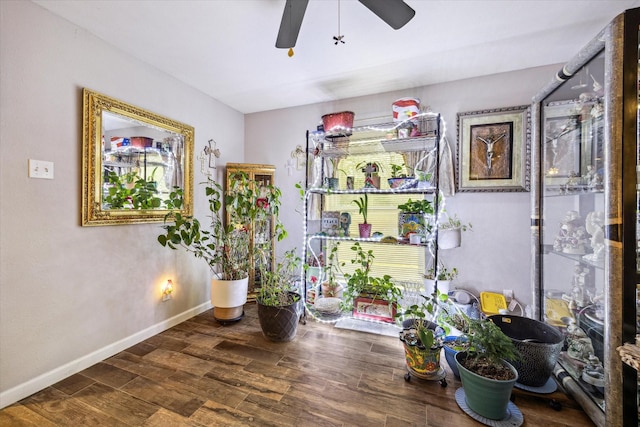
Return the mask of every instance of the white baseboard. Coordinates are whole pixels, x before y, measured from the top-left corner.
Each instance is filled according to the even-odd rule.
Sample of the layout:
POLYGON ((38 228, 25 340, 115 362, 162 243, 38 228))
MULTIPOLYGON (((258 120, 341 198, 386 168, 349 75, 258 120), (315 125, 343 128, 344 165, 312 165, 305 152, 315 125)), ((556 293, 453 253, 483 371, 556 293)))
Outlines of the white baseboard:
POLYGON ((87 355, 79 358, 7 390, 0 393, 0 409, 10 405, 85 369, 122 351, 148 338, 164 331, 213 307, 209 301, 166 320, 156 324, 114 343, 110 344, 87 355))

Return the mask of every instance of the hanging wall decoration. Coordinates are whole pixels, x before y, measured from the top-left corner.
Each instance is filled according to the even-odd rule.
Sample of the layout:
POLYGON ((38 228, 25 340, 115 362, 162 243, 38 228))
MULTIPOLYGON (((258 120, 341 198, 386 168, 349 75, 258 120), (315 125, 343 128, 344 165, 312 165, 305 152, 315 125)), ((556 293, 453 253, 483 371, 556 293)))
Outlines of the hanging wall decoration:
POLYGON ((530 154, 530 109, 526 106, 521 106, 474 112, 458 113, 457 191, 529 191, 530 154))

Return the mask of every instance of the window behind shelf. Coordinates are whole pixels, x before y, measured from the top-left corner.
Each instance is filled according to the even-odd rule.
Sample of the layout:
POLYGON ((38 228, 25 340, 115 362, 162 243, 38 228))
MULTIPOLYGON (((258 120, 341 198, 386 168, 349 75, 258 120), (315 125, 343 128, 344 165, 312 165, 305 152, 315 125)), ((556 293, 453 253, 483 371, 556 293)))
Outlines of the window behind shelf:
MULTIPOLYGON (((410 282, 422 285, 425 268, 425 249, 407 245, 397 245, 365 242, 361 245, 367 250, 372 249, 375 257, 372 268, 372 275, 377 276, 389 275, 397 282, 410 282)), ((372 224, 372 232, 380 232, 385 236, 398 237, 398 210, 397 206, 404 203, 410 198, 414 200, 423 198, 422 194, 368 194, 368 222, 372 224)), ((388 188, 387 178, 391 177, 391 164, 403 165, 403 159, 400 154, 387 152, 363 156, 352 156, 339 162, 339 169, 349 176, 354 176, 356 189, 364 187, 364 174, 355 166, 362 162, 377 162, 381 164, 383 169, 380 174, 381 178, 381 188, 388 188)), ((349 212, 351 216, 350 236, 359 237, 358 224, 362 222, 362 216, 353 200, 359 198, 362 194, 335 194, 325 198, 325 211, 349 212)), ((354 258, 355 253, 351 248, 351 242, 341 242, 338 251, 340 261, 345 263, 343 269, 344 273, 351 273, 355 269, 350 260, 354 258)), ((345 189, 345 181, 344 174, 340 173, 340 188, 345 189)))

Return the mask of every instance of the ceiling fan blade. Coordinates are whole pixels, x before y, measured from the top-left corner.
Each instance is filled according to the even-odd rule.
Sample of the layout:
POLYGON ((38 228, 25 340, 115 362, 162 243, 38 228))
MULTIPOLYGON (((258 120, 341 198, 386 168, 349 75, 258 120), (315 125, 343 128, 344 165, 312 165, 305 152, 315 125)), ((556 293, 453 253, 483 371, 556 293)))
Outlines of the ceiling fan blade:
POLYGON ((291 48, 295 46, 303 19, 309 0, 286 0, 286 2, 276 42, 276 48, 291 48))
POLYGON ((410 21, 415 16, 415 11, 402 0, 359 0, 360 2, 394 29, 396 30, 402 27, 410 21))

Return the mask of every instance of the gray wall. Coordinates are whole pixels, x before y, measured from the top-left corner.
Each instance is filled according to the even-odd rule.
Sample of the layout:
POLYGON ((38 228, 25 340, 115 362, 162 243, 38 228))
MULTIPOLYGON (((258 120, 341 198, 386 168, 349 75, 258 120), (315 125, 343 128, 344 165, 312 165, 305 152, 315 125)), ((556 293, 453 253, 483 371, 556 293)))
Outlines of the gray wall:
MULTIPOLYGON (((82 228, 80 224, 81 198, 82 88, 86 87, 195 127, 195 153, 200 154, 209 139, 214 138, 222 152, 221 163, 244 159, 244 116, 238 112, 112 47, 94 36, 28 1, 0 1, 0 8, 0 140, 0 407, 24 397, 208 307, 210 274, 205 264, 188 256, 162 248, 155 239, 161 227, 155 224, 82 228), (31 159, 54 161, 55 180, 28 179, 27 163, 31 159), (161 302, 160 286, 169 278, 173 280, 175 291, 172 301, 161 302)), ((201 192, 195 191, 196 211, 204 218, 206 207, 201 192)), ((195 160, 195 183, 203 181, 199 160, 195 160)))

